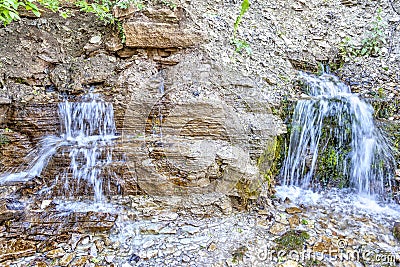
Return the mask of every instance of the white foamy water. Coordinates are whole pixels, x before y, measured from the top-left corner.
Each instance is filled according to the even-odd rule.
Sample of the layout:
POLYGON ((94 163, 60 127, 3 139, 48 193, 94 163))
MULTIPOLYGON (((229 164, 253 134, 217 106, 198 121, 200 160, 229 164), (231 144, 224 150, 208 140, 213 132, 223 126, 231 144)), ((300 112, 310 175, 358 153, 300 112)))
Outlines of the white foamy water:
MULTIPOLYGON (((73 102, 65 101, 58 104, 61 127, 61 132, 59 137, 55 136, 46 136, 39 143, 36 149, 26 156, 26 161, 33 162, 22 171, 7 172, 0 177, 0 184, 11 182, 26 182, 37 176, 40 176, 54 155, 62 148, 68 152, 67 156, 70 160, 70 165, 68 169, 63 172, 57 180, 61 179, 65 192, 72 193, 71 183, 76 183, 79 187, 80 181, 86 181, 93 187, 94 195, 96 201, 101 201, 103 198, 103 181, 102 177, 108 166, 113 162, 112 155, 112 146, 113 140, 117 138, 112 104, 104 101, 96 94, 88 94, 82 98, 81 102, 73 102)), ((77 192, 79 188, 75 188, 77 192)))
MULTIPOLYGON (((347 180, 350 187, 355 189, 360 194, 377 195, 384 195, 391 190, 393 176, 392 173, 395 165, 391 150, 382 134, 375 126, 373 115, 373 109, 371 105, 361 100, 356 94, 352 94, 349 87, 340 81, 337 77, 326 74, 319 76, 301 73, 300 78, 305 85, 311 98, 307 100, 299 100, 295 108, 292 120, 290 142, 288 149, 288 154, 285 160, 282 172, 283 184, 299 186, 303 188, 320 188, 323 183, 321 177, 315 177, 318 169, 320 175, 325 171, 319 168, 318 163, 319 157, 329 155, 331 161, 335 161, 335 170, 330 170, 343 180, 347 180), (328 146, 328 142, 333 140, 334 146, 328 146)), ((331 179, 335 177, 327 177, 331 179)))
POLYGON ((386 221, 390 226, 391 223, 400 219, 400 206, 394 203, 390 203, 379 200, 368 194, 360 194, 348 189, 333 189, 317 192, 307 189, 303 189, 296 186, 277 186, 275 195, 284 201, 286 197, 298 205, 302 205, 332 212, 332 213, 336 212, 345 215, 367 215, 377 221, 386 221))

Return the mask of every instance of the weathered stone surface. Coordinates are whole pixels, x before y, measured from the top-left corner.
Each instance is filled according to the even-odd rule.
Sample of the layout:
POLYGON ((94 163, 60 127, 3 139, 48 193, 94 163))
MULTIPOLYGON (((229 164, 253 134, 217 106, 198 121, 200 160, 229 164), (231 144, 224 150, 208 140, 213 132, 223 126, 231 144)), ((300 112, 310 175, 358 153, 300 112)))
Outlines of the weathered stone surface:
POLYGON ((23 240, 21 239, 18 239, 9 241, 5 240, 1 240, 0 245, 0 262, 21 257, 25 257, 30 256, 36 253, 36 247, 35 242, 23 240))
POLYGON ((0 199, 0 225, 6 221, 14 221, 19 219, 24 213, 24 208, 25 208, 23 204, 17 201, 10 199, 0 199))
POLYGON ((280 223, 275 223, 269 230, 270 233, 274 235, 278 235, 284 232, 285 232, 286 228, 286 226, 284 224, 280 223))
POLYGON ((192 46, 198 43, 201 39, 200 35, 194 33, 188 30, 181 29, 178 25, 173 25, 165 23, 141 22, 133 21, 135 22, 127 22, 123 24, 124 29, 126 36, 126 46, 130 47, 151 48, 162 48, 181 47, 183 48, 192 46))
POLYGON ((392 231, 395 238, 399 241, 400 241, 400 223, 398 222, 396 222, 393 227, 393 231, 392 231))
POLYGON ((77 93, 84 91, 84 85, 87 85, 105 82, 108 79, 114 74, 116 59, 112 57, 103 54, 99 54, 88 59, 80 59, 64 64, 58 65, 50 74, 50 79, 59 91, 71 91, 77 93))
MULTIPOLYGON (((192 46, 200 42, 202 39, 201 35, 193 30, 189 19, 185 18, 181 9, 177 9, 173 10, 165 8, 158 9, 148 8, 139 15, 135 15, 123 24, 124 31, 126 36, 126 46, 137 48, 184 48, 192 46)), ((131 13, 129 8, 125 13, 131 13)))
POLYGON ((293 207, 289 207, 284 210, 289 214, 293 214, 300 213, 303 211, 299 208, 294 206, 293 207))
MULTIPOLYGON (((112 228, 118 215, 99 212, 74 212, 67 215, 55 213, 48 211, 45 212, 37 213, 34 212, 26 214, 23 222, 11 222, 9 225, 8 230, 5 234, 6 237, 13 238, 20 236, 20 237, 24 237, 30 240, 41 241, 51 241, 53 237, 54 237, 60 241, 70 237, 72 233, 100 232, 108 231, 112 228)), ((46 247, 51 247, 49 243, 46 247)))

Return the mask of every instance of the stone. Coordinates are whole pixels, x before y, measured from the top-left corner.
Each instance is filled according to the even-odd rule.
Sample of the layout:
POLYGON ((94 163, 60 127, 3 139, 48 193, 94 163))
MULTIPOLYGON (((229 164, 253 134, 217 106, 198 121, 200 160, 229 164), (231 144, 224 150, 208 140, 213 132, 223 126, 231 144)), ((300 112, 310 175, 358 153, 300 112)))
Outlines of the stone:
POLYGON ((97 249, 97 250, 100 254, 104 249, 104 245, 105 245, 103 240, 98 239, 98 240, 95 241, 95 245, 97 249))
POLYGON ((105 261, 108 263, 112 263, 114 261, 115 257, 115 255, 109 255, 105 256, 105 261))
POLYGON ((393 227, 393 228, 392 232, 394 237, 399 241, 400 241, 400 222, 396 222, 393 227))
POLYGON ((46 253, 46 257, 53 259, 55 258, 59 258, 65 255, 66 254, 64 250, 65 249, 60 248, 56 248, 58 249, 51 250, 46 253))
POLYGON ((177 47, 181 48, 190 47, 196 44, 201 40, 201 36, 190 31, 183 29, 177 25, 165 23, 133 21, 128 21, 123 24, 124 31, 126 36, 126 41, 125 45, 129 47, 140 48, 172 48, 177 47))
POLYGON ((52 202, 52 200, 43 200, 40 207, 42 210, 47 208, 52 202))
POLYGON ((3 222, 12 220, 14 221, 19 219, 24 213, 24 206, 21 202, 11 199, 0 199, 0 224, 4 223, 3 222))
POLYGON ((77 253, 68 253, 64 255, 59 261, 59 265, 62 266, 68 266, 72 261, 75 258, 76 254, 77 253))
POLYGON ((155 244, 154 240, 148 240, 150 241, 146 241, 143 245, 143 249, 146 249, 151 247, 155 244))
POLYGON ((279 235, 286 231, 286 226, 283 224, 279 223, 275 223, 269 230, 270 233, 274 235, 279 235))
POLYGON ((111 52, 115 52, 119 50, 123 49, 123 45, 120 38, 118 36, 114 36, 113 34, 113 36, 106 40, 105 45, 107 50, 111 52))
POLYGON ((212 244, 211 242, 207 249, 208 251, 212 252, 216 250, 217 249, 217 245, 216 244, 212 242, 212 244))
POLYGON ((289 214, 301 213, 302 211, 300 208, 296 207, 289 207, 284 210, 289 214))
POLYGON ((101 36, 97 35, 98 36, 94 36, 90 38, 89 42, 92 44, 99 44, 101 41, 101 36))
POLYGON ((85 265, 88 261, 89 260, 89 256, 79 256, 81 257, 77 257, 71 264, 71 266, 81 267, 85 265))
POLYGON ((300 224, 300 220, 299 216, 295 214, 295 215, 292 216, 288 219, 289 223, 291 229, 295 228, 300 224))
POLYGON ((197 227, 192 226, 188 225, 184 226, 181 228, 183 232, 188 232, 186 233, 193 234, 198 233, 200 229, 197 227))
POLYGON ((291 260, 289 260, 283 263, 278 265, 278 267, 297 267, 299 266, 298 262, 291 260))
POLYGON ((14 240, 5 241, 7 240, 1 240, 0 245, 0 262, 2 262, 8 260, 12 260, 17 258, 28 257, 34 255, 36 252, 36 243, 32 241, 29 241, 21 239, 18 239, 14 240))
POLYGON ((179 215, 177 213, 171 212, 167 212, 163 213, 159 215, 159 219, 165 221, 172 221, 177 219, 179 215))
POLYGON ((3 97, 0 97, 0 105, 6 105, 11 104, 11 99, 3 97))

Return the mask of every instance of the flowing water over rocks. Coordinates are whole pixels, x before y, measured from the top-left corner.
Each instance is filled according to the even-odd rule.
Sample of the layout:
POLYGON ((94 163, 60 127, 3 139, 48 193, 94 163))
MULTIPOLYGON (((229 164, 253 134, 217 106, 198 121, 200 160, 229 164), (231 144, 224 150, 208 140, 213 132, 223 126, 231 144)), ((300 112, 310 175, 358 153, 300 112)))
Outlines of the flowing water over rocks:
MULTIPOLYGON (((104 102, 99 95, 91 93, 82 97, 81 101, 77 102, 70 102, 67 100, 58 104, 61 124, 61 132, 60 136, 45 136, 39 143, 37 149, 32 151, 25 159, 26 162, 31 162, 27 168, 19 172, 13 170, 0 176, 0 184, 6 184, 20 182, 26 182, 36 177, 40 176, 56 153, 65 154, 70 164, 67 168, 59 170, 53 185, 48 188, 41 189, 46 193, 60 181, 63 187, 64 197, 70 197, 80 190, 81 181, 86 182, 93 187, 95 201, 101 201, 103 198, 103 181, 108 181, 114 173, 107 173, 107 167, 113 162, 112 155, 112 141, 117 138, 114 117, 114 113, 112 104, 104 102)), ((19 166, 17 170, 24 167, 19 166)))
MULTIPOLYGON (((371 202, 365 203, 363 207, 355 206, 346 200, 340 199, 339 194, 319 194, 294 188, 278 187, 277 198, 272 200, 266 199, 252 206, 249 211, 223 215, 216 207, 198 209, 195 205, 186 209, 178 208, 171 199, 141 196, 133 197, 115 197, 111 200, 115 205, 107 211, 119 215, 111 231, 92 233, 83 231, 74 233, 67 239, 59 242, 53 249, 42 251, 14 260, 10 266, 101 266, 264 266, 374 266, 397 266, 400 262, 399 245, 391 233, 390 223, 400 215, 399 207, 371 208, 371 202), (298 241, 295 237, 304 234, 304 240, 298 241), (290 237, 286 242, 284 237, 290 237), (211 211, 213 216, 209 217, 211 211)), ((59 210, 74 215, 73 208, 84 210, 90 207, 82 204, 77 206, 64 206, 59 210)), ((105 223, 107 217, 102 217, 105 223)))
POLYGON ((326 74, 319 77, 312 75, 301 73, 300 78, 306 89, 310 99, 298 101, 294 111, 291 127, 290 143, 282 174, 284 184, 300 186, 304 188, 314 188, 331 186, 348 187, 354 188, 357 192, 372 195, 376 194, 385 195, 391 192, 395 166, 396 166, 390 146, 375 124, 373 117, 373 109, 371 105, 361 100, 356 94, 352 94, 349 87, 340 81, 337 77, 326 74))

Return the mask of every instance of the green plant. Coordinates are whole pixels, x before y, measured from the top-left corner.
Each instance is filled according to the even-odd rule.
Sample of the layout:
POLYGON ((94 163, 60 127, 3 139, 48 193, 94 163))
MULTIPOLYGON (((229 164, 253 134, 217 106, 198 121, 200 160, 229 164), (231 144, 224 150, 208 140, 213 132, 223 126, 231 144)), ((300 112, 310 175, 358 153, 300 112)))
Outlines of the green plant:
POLYGON ((168 7, 173 10, 175 10, 177 6, 177 4, 172 1, 164 0, 162 0, 161 3, 162 4, 168 7))
POLYGON ((112 13, 112 2, 107 0, 96 0, 93 2, 89 4, 86 0, 80 0, 75 3, 77 7, 79 7, 81 11, 95 14, 98 19, 107 23, 114 23, 115 19, 112 13))
POLYGON ((306 225, 308 225, 308 221, 307 220, 303 218, 301 221, 301 224, 306 225))
MULTIPOLYGON (((34 1, 28 0, 3 0, 0 3, 0 21, 6 26, 12 22, 20 19, 18 9, 22 7, 31 12, 38 17, 40 17, 42 10, 35 4, 38 4, 44 8, 58 13, 65 18, 69 16, 69 11, 66 11, 61 8, 59 0, 38 0, 34 1)), ((131 4, 142 10, 144 6, 142 0, 95 0, 91 1, 79 0, 74 2, 75 6, 79 7, 81 11, 95 14, 99 20, 103 21, 108 24, 109 23, 113 24, 118 20, 113 15, 112 11, 115 6, 124 9, 128 8, 131 4)))
POLYGON ((230 44, 234 45, 236 54, 237 53, 241 53, 243 50, 250 54, 252 53, 250 46, 247 41, 237 38, 237 33, 239 26, 240 23, 244 15, 248 10, 250 6, 250 4, 249 0, 243 0, 241 5, 241 9, 240 13, 236 19, 234 25, 233 37, 230 44))
POLYGON ((386 26, 383 20, 381 14, 382 10, 383 9, 379 8, 375 20, 371 24, 371 29, 362 40, 360 44, 357 45, 349 36, 345 37, 339 45, 339 55, 343 62, 348 62, 356 57, 367 56, 379 56, 382 47, 386 44, 385 27, 386 26))
POLYGON ((382 10, 383 9, 379 8, 378 11, 375 21, 372 22, 372 28, 370 32, 368 33, 367 37, 362 40, 362 48, 360 52, 361 57, 362 56, 375 56, 379 55, 379 53, 383 45, 386 44, 386 37, 384 32, 385 28, 385 24, 383 22, 381 14, 382 10))
POLYGON ((0 134, 0 146, 6 145, 9 144, 10 141, 9 140, 6 135, 5 137, 3 134, 0 134))
POLYGON ((22 1, 16 0, 2 0, 2 2, 0 2, 0 20, 3 24, 5 27, 13 21, 21 19, 20 18, 18 10, 20 7, 24 8, 29 11, 30 11, 39 17, 40 16, 40 12, 38 7, 32 1, 26 0, 22 1))
POLYGON ((306 240, 310 238, 309 234, 308 233, 304 231, 294 230, 290 230, 282 235, 282 236, 276 239, 275 241, 278 245, 277 250, 299 250, 303 248, 303 245, 306 240))

